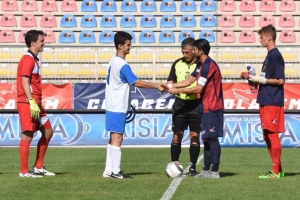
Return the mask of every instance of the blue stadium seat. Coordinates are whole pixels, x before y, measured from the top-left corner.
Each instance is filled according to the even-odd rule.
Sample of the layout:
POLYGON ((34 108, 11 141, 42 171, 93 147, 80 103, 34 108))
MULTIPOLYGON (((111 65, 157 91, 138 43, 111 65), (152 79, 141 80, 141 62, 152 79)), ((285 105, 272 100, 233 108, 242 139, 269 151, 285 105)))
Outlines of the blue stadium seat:
POLYGON ((97 5, 96 1, 92 0, 83 0, 83 2, 81 4, 81 11, 84 12, 97 12, 97 5))
POLYGON ((195 12, 196 10, 196 4, 194 0, 182 0, 180 6, 180 11, 183 12, 195 12))
POLYGON ((206 14, 202 16, 200 20, 200 27, 215 27, 217 25, 216 21, 216 17, 214 15, 210 14, 206 14))
POLYGON ((139 39, 139 43, 155 43, 155 36, 153 31, 149 30, 144 30, 140 32, 139 39))
POLYGON ((215 12, 217 8, 216 2, 213 0, 203 0, 200 5, 200 11, 203 12, 215 12))
POLYGON ((97 21, 94 15, 84 15, 81 20, 81 27, 86 28, 92 28, 97 27, 97 21))
POLYGON ((113 0, 104 0, 103 2, 102 0, 101 7, 101 12, 117 12, 117 6, 115 1, 113 0))
POLYGON ((153 0, 143 0, 141 4, 141 12, 156 12, 157 10, 156 2, 153 0))
POLYGON ((120 26, 123 28, 133 28, 137 26, 136 17, 135 19, 134 15, 128 14, 129 15, 125 14, 127 15, 123 15, 120 22, 120 26))
POLYGON ((160 11, 163 12, 176 12, 176 5, 174 1, 175 0, 163 0, 160 5, 160 11))
POLYGON ((179 34, 179 43, 180 43, 186 38, 190 37, 195 38, 195 36, 193 32, 194 31, 188 30, 182 30, 179 34))
POLYGON ((74 15, 66 14, 68 15, 63 15, 60 22, 60 27, 66 28, 70 28, 77 27, 77 21, 74 15))
POLYGON ((62 30, 59 35, 59 43, 75 43, 75 35, 73 31, 69 30, 62 30))
POLYGON ((137 10, 137 6, 135 1, 133 0, 123 0, 121 4, 121 12, 136 12, 137 10))
POLYGON ((103 15, 103 17, 102 17, 100 22, 100 26, 104 28, 112 28, 117 26, 116 17, 115 19, 114 15, 103 15))
POLYGON ((189 14, 185 14, 184 16, 183 14, 180 20, 180 27, 188 28, 192 27, 196 27, 196 20, 194 16, 194 15, 189 14))
POLYGON ((88 30, 84 30, 80 32, 79 39, 79 43, 95 43, 95 35, 93 31, 88 30))
POLYGON ((125 30, 125 32, 129 33, 132 37, 132 38, 131 42, 134 43, 136 42, 135 35, 133 31, 131 30, 125 30))
POLYGON ((206 39, 208 42, 213 43, 215 42, 215 35, 213 31, 211 30, 202 30, 199 35, 199 38, 202 39, 206 39))
POLYGON ((110 30, 104 30, 100 33, 99 38, 99 43, 113 43, 114 41, 114 32, 110 30))
POLYGON ((175 36, 173 32, 174 31, 168 30, 163 30, 160 32, 159 39, 159 43, 175 43, 175 36))
POLYGON ((143 15, 141 19, 140 26, 140 27, 145 28, 152 28, 157 26, 156 20, 154 16, 155 15, 151 15, 147 14, 148 15, 143 15))
POLYGON ((176 27, 176 20, 174 16, 169 14, 165 15, 163 15, 160 21, 160 27, 163 28, 172 28, 176 27))

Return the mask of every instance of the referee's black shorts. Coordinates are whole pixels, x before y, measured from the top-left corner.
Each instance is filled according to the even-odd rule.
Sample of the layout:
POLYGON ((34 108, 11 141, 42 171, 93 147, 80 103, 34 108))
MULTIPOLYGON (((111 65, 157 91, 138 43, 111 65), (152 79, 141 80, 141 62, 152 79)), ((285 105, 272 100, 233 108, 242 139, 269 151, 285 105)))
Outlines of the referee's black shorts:
POLYGON ((192 100, 183 100, 179 98, 176 98, 172 108, 173 112, 172 117, 172 129, 174 132, 187 130, 188 126, 190 130, 190 131, 197 132, 199 133, 201 129, 201 118, 198 99, 192 100))

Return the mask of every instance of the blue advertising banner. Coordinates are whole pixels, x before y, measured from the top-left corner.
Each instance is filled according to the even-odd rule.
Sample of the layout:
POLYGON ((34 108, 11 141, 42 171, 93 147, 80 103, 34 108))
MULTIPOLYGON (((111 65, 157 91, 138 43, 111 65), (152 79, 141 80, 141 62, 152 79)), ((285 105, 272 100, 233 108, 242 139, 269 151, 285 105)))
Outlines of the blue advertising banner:
MULTIPOLYGON (((109 138, 109 133, 105 131, 105 114, 51 114, 50 112, 49 117, 53 128, 54 134, 49 146, 105 146, 109 138)), ((148 114, 138 113, 133 121, 126 125, 126 132, 124 136, 123 146, 169 146, 172 139, 172 132, 171 127, 172 115, 168 113, 162 113, 148 114)), ((219 139, 223 147, 261 147, 265 146, 262 136, 259 114, 224 114, 224 137, 219 139)), ((0 114, 0 146, 18 146, 21 137, 18 114, 0 114)), ((300 116, 295 114, 285 114, 285 125, 286 131, 280 135, 281 141, 283 147, 300 147, 300 116)), ((36 145, 41 134, 37 131, 31 144, 32 146, 36 145)), ((186 130, 182 143, 184 145, 189 145, 189 138, 186 130)))
MULTIPOLYGON (((92 84, 84 83, 75 83, 74 86, 74 109, 105 109, 105 84, 101 83, 90 83, 92 84)), ((149 89, 137 88, 131 85, 131 96, 132 100, 131 103, 136 109, 171 109, 175 99, 175 97, 167 92, 160 92, 156 89, 149 89)))

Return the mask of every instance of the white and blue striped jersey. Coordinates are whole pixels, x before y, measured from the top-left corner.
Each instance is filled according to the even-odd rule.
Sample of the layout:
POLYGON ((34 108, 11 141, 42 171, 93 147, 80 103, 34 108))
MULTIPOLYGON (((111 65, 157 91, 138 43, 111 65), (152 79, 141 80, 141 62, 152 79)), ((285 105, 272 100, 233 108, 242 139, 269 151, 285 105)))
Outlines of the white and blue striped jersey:
POLYGON ((132 71, 128 63, 121 57, 116 55, 110 60, 109 64, 109 68, 106 82, 105 95, 105 107, 106 111, 121 113, 127 113, 130 109, 131 104, 130 89, 130 85, 134 84, 138 79, 138 78, 132 71))

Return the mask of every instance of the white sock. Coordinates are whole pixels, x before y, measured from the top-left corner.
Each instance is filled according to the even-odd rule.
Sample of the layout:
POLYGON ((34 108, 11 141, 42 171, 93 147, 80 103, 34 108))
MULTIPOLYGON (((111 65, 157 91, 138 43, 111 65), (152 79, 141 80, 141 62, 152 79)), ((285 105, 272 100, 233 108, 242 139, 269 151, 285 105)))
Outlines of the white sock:
POLYGON ((121 155, 121 147, 110 145, 112 160, 112 171, 114 174, 118 174, 120 171, 121 155))
POLYGON ((109 174, 113 173, 112 172, 112 157, 111 150, 110 146, 112 145, 108 144, 107 145, 107 150, 106 159, 105 172, 109 174))

